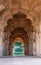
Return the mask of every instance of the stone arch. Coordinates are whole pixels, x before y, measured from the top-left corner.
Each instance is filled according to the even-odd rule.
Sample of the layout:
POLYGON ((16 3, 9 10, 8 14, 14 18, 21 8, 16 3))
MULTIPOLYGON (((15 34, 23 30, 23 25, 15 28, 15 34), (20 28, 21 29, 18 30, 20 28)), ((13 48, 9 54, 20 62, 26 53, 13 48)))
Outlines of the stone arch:
MULTIPOLYGON (((27 47, 26 47, 29 42, 26 40, 28 39, 26 31, 24 31, 24 29, 20 27, 16 28, 15 27, 14 31, 11 32, 10 39, 10 44, 9 45, 11 46, 11 43, 15 40, 17 39, 15 38, 21 38, 22 39, 21 42, 23 40, 22 44, 23 43, 24 43, 25 49, 25 51, 26 49, 25 54, 29 54, 27 52, 27 47)), ((19 40, 18 39, 18 41, 19 41, 19 40)), ((11 48, 12 47, 10 47, 10 48, 11 48)), ((10 54, 11 54, 11 53, 10 52, 10 54)))
MULTIPOLYGON (((4 53, 4 55, 9 55, 8 51, 9 52, 8 49, 9 49, 9 43, 10 43, 12 37, 13 38, 12 36, 13 36, 15 33, 17 34, 15 37, 17 36, 20 37, 21 36, 21 39, 23 39, 25 41, 25 44, 29 43, 29 40, 31 38, 31 35, 33 30, 33 28, 32 28, 31 20, 26 18, 26 15, 23 13, 20 12, 15 14, 15 13, 12 19, 10 19, 7 21, 7 26, 4 28, 4 33, 5 35, 4 35, 4 42, 6 43, 4 44, 4 51, 7 51, 4 53), (22 33, 22 35, 19 34, 22 33), (14 32, 13 34, 12 32, 14 32), (18 33, 18 34, 17 33, 18 33), (10 36, 11 36, 11 37, 10 36), (10 38, 9 37, 10 37, 10 38)), ((26 51, 25 54, 27 54, 27 49, 26 51)), ((27 47, 24 47, 27 48, 27 47)), ((27 46, 27 45, 26 45, 27 46)))

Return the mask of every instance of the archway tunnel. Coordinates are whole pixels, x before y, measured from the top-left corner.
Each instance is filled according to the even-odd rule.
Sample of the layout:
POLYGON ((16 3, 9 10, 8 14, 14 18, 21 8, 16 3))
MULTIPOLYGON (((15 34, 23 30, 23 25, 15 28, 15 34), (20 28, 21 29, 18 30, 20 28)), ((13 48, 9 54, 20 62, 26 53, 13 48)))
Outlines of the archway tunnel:
POLYGON ((11 56, 15 56, 15 55, 19 56, 23 55, 21 56, 26 55, 33 55, 33 45, 32 40, 29 39, 32 39, 33 36, 31 36, 31 34, 34 35, 31 33, 33 33, 32 30, 33 32, 33 27, 31 23, 31 20, 26 18, 26 15, 23 13, 17 13, 13 15, 13 19, 9 19, 7 22, 7 25, 4 29, 4 55, 9 56, 7 55, 11 56), (31 52, 30 53, 30 51, 31 51, 31 52))
MULTIPOLYGON (((26 47, 27 46, 27 43, 29 43, 29 42, 27 42, 27 38, 28 38, 27 35, 26 31, 25 32, 24 29, 19 27, 18 28, 15 28, 15 30, 11 32, 11 36, 10 36, 10 44, 9 45, 10 45, 10 48, 9 49, 11 48, 11 46, 13 46, 14 45, 15 47, 19 47, 14 45, 14 42, 16 44, 17 43, 18 44, 19 43, 20 44, 21 43, 21 45, 23 45, 23 50, 24 52, 23 52, 23 55, 25 55, 28 54, 28 52, 26 47), (13 44, 12 44, 13 43, 13 44)), ((10 49, 10 56, 12 53, 10 49)), ((18 53, 18 51, 17 52, 18 53)), ((22 47, 22 46, 21 46, 22 47)), ((14 48, 13 49, 14 49, 14 48)), ((21 49, 21 48, 20 48, 21 49)), ((14 51, 13 52, 14 52, 14 51)), ((20 51, 19 52, 20 52, 20 51)))

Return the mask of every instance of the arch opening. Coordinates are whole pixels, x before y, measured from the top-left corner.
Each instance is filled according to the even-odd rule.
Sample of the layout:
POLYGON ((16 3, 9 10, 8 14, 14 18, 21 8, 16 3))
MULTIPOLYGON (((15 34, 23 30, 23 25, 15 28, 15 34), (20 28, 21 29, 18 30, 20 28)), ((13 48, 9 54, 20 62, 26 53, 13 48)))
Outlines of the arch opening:
MULTIPOLYGON (((9 55, 9 56, 14 56, 14 55, 17 55, 18 56, 18 55, 22 55, 23 56, 23 55, 30 55, 30 50, 28 50, 32 48, 32 45, 31 48, 30 48, 31 42, 28 40, 33 37, 31 37, 32 31, 33 29, 32 29, 31 20, 28 19, 26 19, 26 15, 21 13, 18 13, 13 16, 13 19, 10 19, 7 21, 7 26, 5 27, 5 29, 4 29, 4 55, 8 56, 9 55), (19 53, 19 50, 20 50, 20 53, 19 53), (16 50, 15 48, 17 48, 16 50), (17 50, 17 52, 15 52, 17 50), (17 47, 16 44, 17 44, 17 47), (31 32, 29 33, 29 32, 31 32), (20 45, 20 46, 19 46, 20 45), (18 53, 19 53, 19 54, 18 53)), ((33 54, 33 52, 31 52, 31 56, 33 54)), ((32 44, 33 45, 33 44, 32 44)), ((33 50, 33 49, 32 49, 33 50)))

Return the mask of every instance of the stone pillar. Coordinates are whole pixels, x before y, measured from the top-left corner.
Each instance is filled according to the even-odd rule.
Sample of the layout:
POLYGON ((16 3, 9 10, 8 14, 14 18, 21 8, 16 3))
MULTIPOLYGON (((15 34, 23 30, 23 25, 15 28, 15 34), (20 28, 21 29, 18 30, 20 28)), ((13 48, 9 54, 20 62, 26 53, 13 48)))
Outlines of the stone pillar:
POLYGON ((41 54, 41 23, 40 26, 40 30, 39 34, 40 40, 40 56, 41 54))
POLYGON ((38 33, 36 34, 36 38, 37 50, 37 56, 41 55, 40 54, 40 38, 38 33))
POLYGON ((9 36, 7 32, 4 32, 4 56, 8 56, 9 54, 9 41, 8 36, 9 36))
POLYGON ((41 24, 40 22, 38 32, 40 33, 36 34, 36 38, 37 44, 37 55, 40 56, 41 56, 41 24))
POLYGON ((0 30, 0 56, 3 56, 3 31, 0 30))
POLYGON ((1 17, 0 20, 0 57, 3 56, 4 50, 4 45, 3 38, 4 40, 4 35, 3 30, 4 32, 4 28, 7 23, 4 21, 4 17, 1 17), (4 25, 4 24, 5 24, 5 25, 4 25))
POLYGON ((33 34, 33 54, 35 57, 36 53, 36 46, 37 48, 36 43, 36 35, 34 31, 33 34))
POLYGON ((40 34, 40 56, 41 54, 41 32, 40 34))
POLYGON ((29 43, 29 55, 31 55, 32 57, 33 53, 33 41, 32 43, 33 34, 34 33, 30 32, 29 43))

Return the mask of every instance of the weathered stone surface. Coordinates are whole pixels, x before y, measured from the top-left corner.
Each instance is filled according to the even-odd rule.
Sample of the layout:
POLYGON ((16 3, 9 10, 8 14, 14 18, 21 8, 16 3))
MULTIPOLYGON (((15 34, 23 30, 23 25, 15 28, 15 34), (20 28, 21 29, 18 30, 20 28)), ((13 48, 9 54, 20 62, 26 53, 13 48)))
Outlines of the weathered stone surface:
MULTIPOLYGON (((2 49, 0 52, 1 53, 1 51, 3 50, 2 47, 4 45, 3 39, 4 39, 4 29, 5 29, 5 27, 6 27, 6 29, 8 30, 8 29, 12 29, 13 30, 12 28, 14 26, 14 27, 18 27, 19 25, 20 27, 24 27, 27 32, 27 34, 28 34, 29 40, 31 37, 32 41, 29 42, 30 43, 30 42, 34 44, 31 46, 32 49, 32 46, 33 46, 33 50, 32 51, 33 51, 33 55, 41 55, 41 35, 40 34, 41 34, 40 30, 41 31, 41 27, 40 26, 41 25, 41 0, 29 0, 29 1, 28 0, 21 0, 21 1, 20 0, 0 0, 0 45, 1 45, 1 48, 0 49, 2 49), (18 13, 18 12, 22 12, 22 13, 26 14, 27 17, 26 17, 26 19, 30 19, 31 20, 31 23, 29 23, 29 26, 28 23, 26 23, 27 22, 21 19, 21 21, 19 20, 20 22, 18 23, 14 20, 14 24, 12 24, 12 22, 9 24, 9 22, 7 23, 8 19, 13 19, 13 15, 15 15, 16 13, 18 13), (35 39, 37 40, 34 42, 32 38, 33 38, 33 32, 35 32, 35 39), (31 32, 31 29, 33 28, 33 32, 31 32), (29 33, 27 29, 29 29, 30 31, 29 33), (29 36, 30 33, 32 34, 29 36), (8 26, 6 25, 9 24, 8 26), (30 25, 32 25, 31 27, 30 25), (2 31, 2 34, 1 34, 2 31), (10 27, 12 27, 10 28, 10 27), (16 22, 16 23, 15 22, 16 22), (25 23, 24 23, 25 22, 25 23), (12 25, 11 24, 12 24, 12 25), (10 25, 10 26, 9 25, 10 25), (7 26, 7 27, 6 26, 7 26), (8 26, 9 26, 9 27, 8 26), (33 46, 34 45, 34 46, 33 46)), ((0 56, 4 53, 0 54, 0 56)), ((24 15, 23 15, 24 16, 24 15)))

